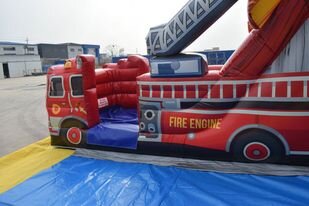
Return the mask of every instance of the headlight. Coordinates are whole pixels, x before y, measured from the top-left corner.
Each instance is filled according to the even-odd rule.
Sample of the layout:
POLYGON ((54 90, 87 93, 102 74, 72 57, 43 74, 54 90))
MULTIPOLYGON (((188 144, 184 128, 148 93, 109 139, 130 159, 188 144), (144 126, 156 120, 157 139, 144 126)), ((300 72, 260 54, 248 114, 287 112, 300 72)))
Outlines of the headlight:
POLYGON ((140 122, 140 129, 141 131, 145 130, 145 124, 142 122, 140 122))
POLYGON ((146 119, 148 120, 152 120, 155 116, 155 114, 153 110, 146 110, 144 114, 146 119))
POLYGON ((155 125, 151 123, 149 124, 148 125, 148 131, 151 133, 155 133, 156 132, 155 125))

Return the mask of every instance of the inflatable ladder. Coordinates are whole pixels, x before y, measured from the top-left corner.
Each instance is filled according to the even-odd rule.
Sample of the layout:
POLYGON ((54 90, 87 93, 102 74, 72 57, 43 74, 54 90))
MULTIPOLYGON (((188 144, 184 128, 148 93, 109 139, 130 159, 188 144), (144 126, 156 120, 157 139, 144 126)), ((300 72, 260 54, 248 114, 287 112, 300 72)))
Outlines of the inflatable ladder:
POLYGON ((190 0, 168 23, 155 27, 151 28, 146 38, 147 44, 147 50, 148 54, 156 56, 168 56, 175 55, 179 53, 183 50, 202 34, 206 30, 230 8, 233 4, 237 2, 237 0, 190 0))

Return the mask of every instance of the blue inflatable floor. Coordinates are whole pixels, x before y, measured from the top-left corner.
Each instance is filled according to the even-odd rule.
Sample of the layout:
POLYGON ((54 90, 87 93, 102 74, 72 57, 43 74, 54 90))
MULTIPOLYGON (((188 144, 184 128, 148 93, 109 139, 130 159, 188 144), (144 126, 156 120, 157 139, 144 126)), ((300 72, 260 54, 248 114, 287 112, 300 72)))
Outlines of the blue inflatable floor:
POLYGON ((255 205, 259 206, 266 205, 309 205, 309 176, 282 177, 226 174, 211 172, 203 172, 172 167, 164 167, 145 164, 122 163, 72 156, 54 166, 36 175, 12 189, 0 195, 0 205, 18 205, 22 206, 27 205, 62 205, 88 205, 92 206, 97 205, 145 205, 149 206, 154 205, 195 205, 255 205))
POLYGON ((137 109, 126 109, 118 106, 114 106, 104 110, 100 112, 101 123, 92 128, 89 129, 87 135, 87 142, 88 144, 104 146, 117 147, 121 148, 136 149, 137 145, 138 135, 139 130, 137 113, 137 109))

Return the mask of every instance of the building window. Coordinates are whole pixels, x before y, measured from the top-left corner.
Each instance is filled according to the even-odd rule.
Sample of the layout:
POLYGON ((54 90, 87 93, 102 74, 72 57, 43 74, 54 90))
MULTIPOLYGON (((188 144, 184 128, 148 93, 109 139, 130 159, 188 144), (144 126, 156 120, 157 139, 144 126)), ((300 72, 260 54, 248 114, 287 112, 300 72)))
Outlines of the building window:
POLYGON ((54 97, 63 97, 64 95, 64 93, 62 81, 62 77, 53 77, 50 79, 49 92, 49 96, 54 97))
POLYGON ((75 49, 74 48, 70 48, 70 52, 75 52, 75 49))
POLYGON ((15 51, 17 49, 14 47, 4 47, 3 50, 6 51, 15 51))
POLYGON ((32 47, 28 47, 27 50, 30 51, 34 52, 35 49, 32 47))
POLYGON ((71 86, 72 94, 73 98, 75 96, 82 96, 83 94, 83 88, 82 83, 83 85, 82 78, 81 76, 72 76, 71 79, 71 86))
POLYGON ((82 52, 82 49, 78 49, 79 52, 82 52))

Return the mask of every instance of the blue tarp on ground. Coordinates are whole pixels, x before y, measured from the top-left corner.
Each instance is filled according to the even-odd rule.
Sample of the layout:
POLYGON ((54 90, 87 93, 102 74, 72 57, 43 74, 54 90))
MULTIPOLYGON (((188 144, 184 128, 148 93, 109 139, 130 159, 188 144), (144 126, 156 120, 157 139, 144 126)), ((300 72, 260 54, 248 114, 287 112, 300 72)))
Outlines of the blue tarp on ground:
POLYGON ((31 178, 12 189, 0 195, 0 205, 74 205, 149 205, 224 205, 255 205, 259 206, 264 205, 309 205, 309 176, 283 177, 227 174, 211 172, 205 172, 169 167, 155 166, 146 164, 128 163, 123 163, 72 156, 31 178))
POLYGON ((103 122, 88 130, 87 139, 87 143, 89 144, 115 147, 132 149, 136 149, 137 145, 138 135, 139 130, 137 113, 137 109, 127 109, 116 106, 105 109, 100 112, 100 119, 103 122))

